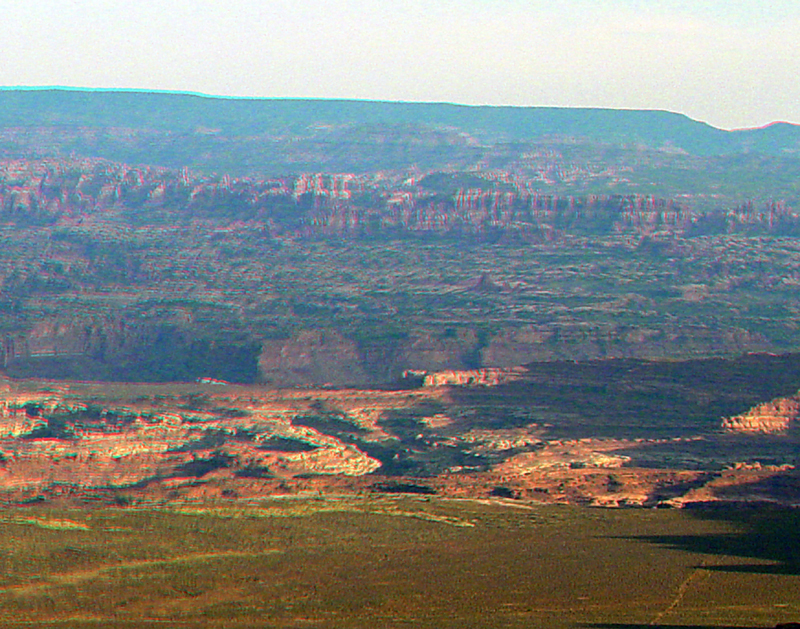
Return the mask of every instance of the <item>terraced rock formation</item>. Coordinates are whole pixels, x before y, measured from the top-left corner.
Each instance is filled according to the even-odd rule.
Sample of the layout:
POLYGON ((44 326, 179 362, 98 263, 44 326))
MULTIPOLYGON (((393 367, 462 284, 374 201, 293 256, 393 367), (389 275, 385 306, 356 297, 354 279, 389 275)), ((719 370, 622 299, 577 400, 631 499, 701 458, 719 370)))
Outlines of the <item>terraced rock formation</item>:
POLYGON ((121 384, 6 380, 0 393, 0 500, 13 502, 69 496, 79 500, 150 501, 179 497, 232 499, 301 492, 407 492, 469 498, 575 503, 602 506, 674 506, 718 500, 800 502, 800 494, 792 489, 800 461, 798 434, 786 428, 796 416, 799 405, 793 396, 755 405, 794 383, 800 370, 791 357, 749 356, 736 361, 533 363, 519 368, 418 373, 399 389, 309 388, 282 389, 231 385, 211 379, 181 384, 121 384), (719 415, 730 417, 720 431, 719 415), (738 415, 725 410, 754 408, 738 415))
POLYGON ((764 433, 768 434, 779 433, 784 433, 794 426, 800 415, 800 397, 796 396, 780 398, 758 405, 743 414, 723 419, 722 425, 725 430, 743 433, 764 433))

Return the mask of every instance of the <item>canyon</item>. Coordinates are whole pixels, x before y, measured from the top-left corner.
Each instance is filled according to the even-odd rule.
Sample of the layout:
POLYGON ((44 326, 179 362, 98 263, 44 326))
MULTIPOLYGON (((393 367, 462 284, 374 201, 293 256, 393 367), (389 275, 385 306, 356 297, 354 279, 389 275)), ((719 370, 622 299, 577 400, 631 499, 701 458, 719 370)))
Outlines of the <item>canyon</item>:
POLYGON ((354 491, 408 490, 496 499, 653 506, 714 499, 773 477, 790 485, 796 459, 798 368, 800 198, 789 174, 797 169, 797 129, 791 124, 733 134, 666 113, 472 108, 341 102, 228 102, 175 95, 33 92, 4 92, 0 131, 0 368, 7 379, 2 431, 2 474, 10 501, 75 491, 124 501, 195 492, 224 495, 348 487, 354 491))
POLYGON ((185 384, 90 383, 5 380, 0 403, 0 493, 5 504, 22 504, 44 499, 75 503, 162 504, 182 500, 254 499, 271 495, 412 493, 454 498, 622 507, 678 507, 717 502, 795 504, 798 460, 797 400, 791 396, 758 402, 785 384, 761 382, 763 374, 782 372, 786 383, 800 367, 799 357, 755 355, 734 360, 672 362, 595 360, 582 363, 531 363, 522 367, 414 372, 402 389, 237 386, 211 379, 185 384), (715 410, 743 408, 740 413, 714 417, 715 410), (694 374, 705 371, 713 382, 694 381, 694 374), (650 416, 646 425, 627 415, 650 416), (649 392, 645 399, 635 389, 643 387, 649 392))
POLYGON ((800 470, 800 126, 783 123, 731 133, 667 112, 298 100, 226 99, 179 94, 34 90, 0 90, 0 547, 0 622, 17 626, 259 626, 581 627, 773 626, 798 615, 800 470))

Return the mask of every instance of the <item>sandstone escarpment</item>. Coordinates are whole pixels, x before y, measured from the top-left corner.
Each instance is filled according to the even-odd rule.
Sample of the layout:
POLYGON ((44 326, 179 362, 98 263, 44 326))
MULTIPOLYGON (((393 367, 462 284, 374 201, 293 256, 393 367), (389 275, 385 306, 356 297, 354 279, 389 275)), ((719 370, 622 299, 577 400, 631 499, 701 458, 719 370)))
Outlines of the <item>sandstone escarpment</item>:
POLYGON ((370 381, 361 364, 357 346, 355 342, 334 331, 326 330, 308 330, 288 339, 265 342, 258 360, 259 371, 262 379, 269 384, 276 386, 291 386, 317 384, 347 385, 362 384, 370 381))
POLYGON ((465 364, 472 358, 478 358, 477 349, 479 341, 476 333, 472 330, 462 329, 449 334, 439 335, 431 333, 421 333, 410 338, 405 342, 398 353, 397 364, 403 370, 415 370, 434 371, 463 368, 476 365, 465 364))
POLYGON ((398 380, 405 370, 432 372, 486 368, 504 368, 534 362, 634 357, 656 359, 671 353, 698 355, 771 349, 763 338, 738 329, 714 330, 703 328, 650 328, 569 322, 516 326, 498 326, 490 331, 469 325, 444 328, 417 329, 389 335, 381 328, 371 334, 362 330, 302 329, 287 338, 258 341, 246 332, 233 336, 194 317, 186 308, 171 305, 132 310, 127 314, 115 314, 49 317, 32 325, 27 331, 8 335, 0 341, 0 355, 7 373, 16 378, 37 377, 124 381, 187 381, 207 377, 233 382, 264 382, 277 387, 331 384, 335 386, 387 384, 398 380))
POLYGON ((357 339, 357 334, 332 330, 302 330, 288 338, 264 341, 258 361, 260 380, 273 386, 321 385, 326 384, 337 386, 385 384, 398 381, 403 374, 417 376, 430 373, 430 384, 443 378, 441 384, 491 384, 494 377, 489 369, 505 369, 536 362, 622 358, 659 359, 677 351, 690 356, 712 354, 721 351, 752 351, 765 349, 763 339, 740 330, 712 330, 705 328, 668 328, 654 329, 608 324, 594 325, 568 323, 498 327, 490 332, 471 327, 449 328, 442 330, 417 330, 380 339, 357 339), (447 377, 432 374, 449 373, 447 377))
POLYGON ((27 330, 5 336, 0 341, 0 359, 7 374, 16 378, 41 377, 53 379, 124 381, 189 381, 204 377, 235 382, 253 382, 257 375, 257 344, 240 334, 231 334, 214 323, 192 321, 192 314, 184 308, 169 306, 164 308, 132 308, 128 312, 79 316, 51 316, 35 323, 27 330))
POLYGON ((6 337, 2 342, 4 365, 8 366, 20 361, 39 360, 51 358, 83 356, 92 356, 103 359, 104 354, 118 354, 127 345, 137 340, 130 338, 132 332, 126 329, 122 322, 102 317, 87 317, 61 318, 47 318, 37 323, 24 333, 6 337))
POLYGON ((360 342, 335 330, 302 330, 290 338, 264 341, 258 361, 261 380, 273 386, 321 385, 326 384, 337 386, 385 383, 396 379, 405 371, 411 370, 423 372, 463 368, 479 359, 477 334, 472 330, 460 330, 447 334, 420 332, 401 338, 388 339, 373 347, 374 343, 360 342))
POLYGON ((714 355, 721 352, 738 353, 772 351, 770 344, 762 335, 738 328, 713 329, 702 326, 666 326, 656 329, 610 324, 590 324, 579 322, 566 322, 557 324, 533 325, 500 329, 480 352, 481 366, 492 367, 504 367, 529 363, 557 360, 589 360, 611 358, 629 358, 652 359, 714 355))
POLYGON ((459 371, 453 370, 442 371, 426 375, 423 383, 425 387, 455 386, 494 386, 518 380, 528 371, 523 367, 515 367, 506 369, 492 368, 459 371))
POLYGON ((481 352, 482 363, 487 366, 502 367, 513 366, 535 361, 551 360, 557 357, 552 344, 556 331, 547 326, 526 326, 518 329, 502 330, 490 340, 488 344, 481 352))
POLYGON ((780 398, 754 407, 744 414, 723 419, 722 426, 726 431, 745 433, 785 433, 800 416, 800 396, 795 396, 780 398))

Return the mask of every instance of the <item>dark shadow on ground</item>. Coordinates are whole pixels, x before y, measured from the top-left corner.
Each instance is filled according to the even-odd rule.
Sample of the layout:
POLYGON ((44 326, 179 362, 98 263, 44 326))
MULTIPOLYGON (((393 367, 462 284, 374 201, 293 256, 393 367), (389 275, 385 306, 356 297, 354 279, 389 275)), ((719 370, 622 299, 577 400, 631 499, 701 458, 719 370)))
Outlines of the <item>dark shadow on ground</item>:
POLYGON ((677 468, 691 470, 719 471, 735 462, 758 462, 762 465, 800 465, 800 436, 795 435, 743 434, 707 434, 698 439, 665 440, 655 443, 638 443, 631 447, 620 449, 615 453, 631 457, 633 466, 647 468, 677 468))
POLYGON ((476 416, 486 423, 494 416, 507 417, 506 409, 515 407, 538 408, 542 417, 528 420, 550 425, 548 436, 557 438, 604 437, 627 438, 643 437, 650 438, 719 433, 721 418, 745 412, 755 405, 775 398, 796 393, 800 379, 800 354, 773 355, 751 354, 732 359, 704 359, 681 361, 651 361, 635 359, 611 359, 580 362, 558 361, 528 364, 521 380, 492 387, 452 387, 448 393, 453 404, 478 409, 476 416))
POLYGON ((643 625, 630 625, 615 623, 594 623, 581 625, 583 627, 593 627, 596 629, 768 629, 763 626, 755 625, 653 625, 649 624, 643 625))
POLYGON ((632 538, 670 548, 695 553, 757 560, 753 563, 731 563, 727 565, 703 566, 705 570, 745 573, 800 575, 800 509, 785 508, 767 505, 727 505, 719 506, 715 503, 687 510, 692 517, 706 520, 728 522, 739 528, 738 532, 701 535, 683 535, 637 536, 632 538))
POLYGON ((654 505, 680 497, 685 495, 692 490, 703 486, 717 476, 717 474, 710 474, 701 474, 696 478, 680 482, 676 482, 657 487, 648 497, 645 504, 654 505))
POLYGON ((766 501, 774 501, 786 504, 800 504, 800 470, 786 470, 755 482, 717 488, 714 492, 715 496, 724 500, 732 501, 757 498, 766 501))

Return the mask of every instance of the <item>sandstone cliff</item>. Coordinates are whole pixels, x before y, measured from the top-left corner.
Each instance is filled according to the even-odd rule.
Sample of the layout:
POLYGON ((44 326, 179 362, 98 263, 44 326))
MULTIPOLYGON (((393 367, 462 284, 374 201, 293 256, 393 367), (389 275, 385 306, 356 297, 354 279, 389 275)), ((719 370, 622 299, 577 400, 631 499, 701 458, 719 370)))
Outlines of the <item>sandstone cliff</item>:
POLYGON ((124 381, 190 381, 203 376, 237 382, 255 381, 257 374, 257 343, 239 335, 235 336, 210 325, 197 325, 179 306, 122 314, 48 317, 34 324, 26 331, 0 338, 0 354, 3 368, 13 377, 43 377, 57 379, 124 381))
POLYGON ((451 334, 439 335, 430 332, 413 335, 402 344, 396 359, 397 367, 403 370, 435 371, 451 369, 460 369, 477 366, 466 364, 471 357, 480 358, 477 354, 479 341, 476 332, 471 329, 454 330, 451 334))
POLYGON ((422 384, 426 387, 455 386, 495 386, 520 379, 528 371, 523 367, 504 369, 490 368, 460 371, 452 370, 443 371, 426 375, 422 384))
POLYGON ((347 385, 356 385, 368 383, 371 379, 365 371, 361 362, 356 343, 334 331, 306 330, 291 338, 277 341, 267 341, 263 344, 258 363, 261 378, 267 383, 274 386, 292 386, 316 384, 347 385))
POLYGON ((557 335, 555 330, 548 326, 526 326, 516 329, 502 330, 492 338, 481 353, 482 364, 487 366, 506 367, 537 361, 553 360, 558 357, 554 341, 557 335))
POLYGON ((483 368, 504 368, 535 362, 559 360, 590 360, 600 358, 657 358, 681 356, 697 356, 770 350, 767 342, 758 335, 735 329, 713 330, 705 328, 657 329, 564 322, 539 325, 499 326, 489 330, 472 325, 415 329, 399 334, 360 338, 360 331, 301 328, 290 337, 257 341, 257 331, 242 331, 234 338, 215 325, 196 321, 181 307, 165 306, 139 312, 49 317, 35 323, 26 331, 1 338, 3 366, 12 377, 37 377, 123 381, 187 381, 206 376, 232 382, 262 381, 273 386, 301 386, 329 384, 334 386, 386 384, 398 380, 404 371, 434 372, 483 368))
POLYGON ((722 426, 726 431, 745 433, 785 433, 800 416, 800 394, 791 397, 779 398, 755 407, 743 414, 722 419, 722 426))
MULTIPOLYGON (((741 330, 716 331, 705 328, 679 329, 655 329, 608 325, 592 325, 566 322, 558 324, 498 327, 490 332, 469 326, 444 330, 415 330, 403 336, 389 339, 372 347, 366 347, 348 333, 332 330, 301 330, 289 338, 263 341, 258 362, 260 380, 273 386, 321 385, 330 384, 335 386, 381 384, 399 380, 404 372, 413 373, 466 372, 477 369, 509 368, 534 362, 620 358, 656 359, 681 355, 688 357, 714 355, 723 352, 736 353, 769 349, 764 339, 741 330)), ((481 376, 446 376, 451 379, 467 379, 453 384, 465 384, 469 379, 479 384, 491 371, 481 376)))

